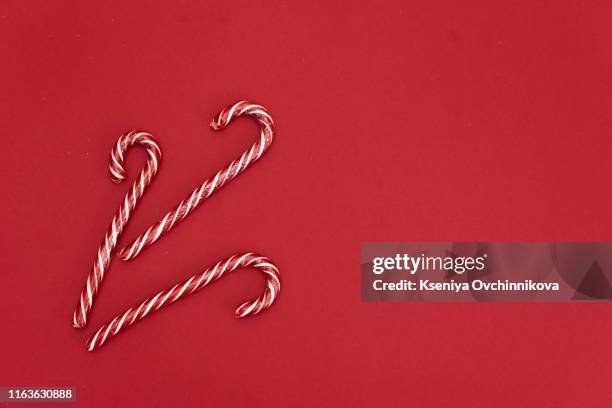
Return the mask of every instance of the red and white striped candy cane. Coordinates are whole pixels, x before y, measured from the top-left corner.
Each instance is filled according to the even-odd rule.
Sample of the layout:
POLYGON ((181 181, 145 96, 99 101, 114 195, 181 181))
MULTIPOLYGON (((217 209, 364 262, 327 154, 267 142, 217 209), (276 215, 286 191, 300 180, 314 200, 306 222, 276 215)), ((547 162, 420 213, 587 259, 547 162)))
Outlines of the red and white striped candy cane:
POLYGON ((82 329, 86 324, 95 297, 103 280, 106 271, 110 263, 112 253, 120 235, 138 201, 157 172, 161 156, 161 150, 152 135, 141 131, 130 131, 120 137, 111 152, 110 169, 111 177, 114 182, 119 183, 125 179, 126 175, 124 167, 124 156, 128 149, 135 144, 140 144, 146 149, 147 157, 145 166, 125 197, 123 203, 118 209, 106 234, 99 248, 95 262, 80 296, 80 300, 73 314, 73 327, 82 329))
POLYGON ((211 123, 211 127, 216 130, 222 129, 235 117, 243 115, 250 115, 257 119, 262 127, 260 137, 250 149, 246 151, 237 159, 232 162, 213 177, 206 180, 187 197, 174 209, 166 214, 163 219, 152 226, 135 240, 122 249, 119 254, 121 259, 128 260, 135 258, 142 250, 155 242, 164 234, 169 231, 200 204, 212 195, 214 191, 222 187, 241 173, 260 158, 272 143, 274 134, 274 124, 271 117, 264 107, 247 101, 241 101, 222 110, 211 123))
POLYGON ((268 258, 251 253, 246 253, 242 255, 235 255, 219 262, 212 267, 208 268, 203 272, 175 285, 171 288, 162 291, 118 315, 111 321, 99 328, 97 332, 86 341, 87 350, 92 351, 100 347, 111 338, 115 336, 122 330, 132 325, 139 320, 167 305, 171 304, 180 299, 188 296, 221 278, 225 274, 240 268, 253 267, 261 271, 266 276, 266 287, 263 295, 254 300, 245 302, 237 308, 235 314, 237 318, 255 315, 270 307, 275 301, 280 291, 280 275, 278 269, 268 258))

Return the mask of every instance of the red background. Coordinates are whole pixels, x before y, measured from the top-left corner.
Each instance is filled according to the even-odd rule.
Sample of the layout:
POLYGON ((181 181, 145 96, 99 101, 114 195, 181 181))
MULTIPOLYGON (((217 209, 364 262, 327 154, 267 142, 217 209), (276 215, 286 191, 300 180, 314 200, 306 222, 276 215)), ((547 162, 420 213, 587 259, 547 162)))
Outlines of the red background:
MULTIPOLYGON (((611 177, 612 7, 608 1, 479 1, 359 2, 273 3, 160 1, 156 4, 10 1, 0 5, 0 122, 2 126, 2 213, 0 385, 75 385, 80 406, 296 406, 380 405, 385 406, 611 406, 610 308, 607 303, 519 304, 370 304, 360 302, 360 242, 369 240, 402 241, 612 240, 611 177), (245 97, 267 106, 277 123, 277 138, 263 159, 199 208, 188 220, 130 264, 114 259, 86 330, 73 330, 70 317, 102 236, 129 183, 114 186, 107 171, 110 148, 121 133, 134 127, 149 130, 159 139, 164 157, 161 169, 120 241, 125 244, 256 139, 255 121, 241 118, 220 134, 206 127, 219 108, 245 97), (233 318, 234 306, 262 291, 263 278, 253 271, 242 271, 129 329, 93 354, 85 351, 83 342, 97 327, 128 306, 226 256, 249 249, 270 256, 280 266, 285 285, 278 303, 263 315, 242 321, 233 318)), ((131 181, 145 160, 141 149, 132 149, 127 162, 131 181)))

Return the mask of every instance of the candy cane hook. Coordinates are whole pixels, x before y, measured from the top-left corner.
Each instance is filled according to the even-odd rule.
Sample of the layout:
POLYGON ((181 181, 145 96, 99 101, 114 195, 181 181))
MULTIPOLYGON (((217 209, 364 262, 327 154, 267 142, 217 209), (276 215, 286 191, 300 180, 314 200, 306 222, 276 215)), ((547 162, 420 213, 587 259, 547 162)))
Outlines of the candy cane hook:
POLYGON ((146 149, 147 157, 145 166, 125 197, 123 203, 118 209, 106 234, 99 248, 95 262, 80 296, 80 300, 73 314, 73 326, 78 329, 85 326, 95 298, 110 263, 112 253, 119 237, 137 203, 157 172, 161 156, 160 148, 152 135, 141 131, 130 131, 120 137, 111 152, 110 169, 111 177, 114 182, 119 183, 125 179, 126 175, 124 167, 124 156, 128 149, 135 144, 140 144, 146 149))
POLYGON ((268 258, 250 253, 246 253, 242 255, 235 255, 219 262, 212 267, 208 268, 203 272, 175 285, 171 288, 160 292, 139 304, 128 309, 100 328, 92 337, 87 340, 86 346, 88 350, 92 351, 100 347, 111 338, 115 336, 122 330, 132 325, 136 322, 166 305, 172 304, 180 298, 189 296, 198 290, 219 279, 225 274, 240 268, 253 267, 262 272, 266 278, 266 287, 263 295, 254 300, 245 302, 237 308, 235 314, 237 318, 255 315, 269 308, 275 301, 280 291, 280 275, 278 269, 268 258))
POLYGON ((121 259, 128 260, 135 258, 142 250, 156 242, 161 236, 169 231, 200 204, 212 195, 214 191, 222 187, 241 173, 260 158, 272 143, 274 134, 274 124, 271 117, 264 107, 245 101, 241 101, 222 110, 210 124, 214 130, 222 129, 235 117, 243 115, 250 115, 257 119, 262 127, 260 137, 249 150, 245 151, 238 159, 233 161, 214 176, 206 180, 187 197, 174 209, 166 214, 163 219, 152 226, 135 240, 122 249, 119 254, 121 259))

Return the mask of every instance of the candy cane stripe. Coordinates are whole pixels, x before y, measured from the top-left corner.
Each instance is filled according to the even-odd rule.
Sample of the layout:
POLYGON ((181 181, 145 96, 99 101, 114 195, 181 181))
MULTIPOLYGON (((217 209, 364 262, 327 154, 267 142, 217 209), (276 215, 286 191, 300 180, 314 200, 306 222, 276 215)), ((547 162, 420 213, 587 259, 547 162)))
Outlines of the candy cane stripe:
POLYGON ((126 196, 116 213, 97 252, 96 260, 83 288, 78 305, 75 309, 72 325, 76 328, 81 328, 85 326, 95 298, 110 263, 112 253, 132 211, 157 172, 159 161, 161 157, 161 151, 156 141, 150 134, 139 131, 130 131, 120 137, 112 149, 109 168, 113 181, 120 182, 125 179, 124 158, 124 153, 135 144, 141 144, 147 151, 147 161, 145 167, 135 181, 130 192, 126 196))
POLYGON ((264 107, 246 101, 240 101, 218 113, 211 123, 211 127, 215 130, 220 130, 227 126, 232 118, 245 114, 252 116, 258 121, 262 128, 260 136, 250 149, 244 152, 240 157, 239 166, 235 165, 235 160, 212 177, 206 180, 174 209, 166 214, 162 219, 121 250, 119 255, 122 260, 129 260, 135 258, 146 248, 150 246, 184 219, 199 205, 219 189, 236 177, 258 160, 271 145, 274 135, 274 122, 264 107), (171 216, 173 222, 166 222, 171 216))
POLYGON ((251 253, 247 253, 240 256, 236 255, 220 262, 198 274, 166 290, 159 292, 153 298, 148 298, 139 304, 135 313, 136 305, 118 315, 108 323, 99 328, 96 332, 86 343, 86 348, 90 351, 97 349, 110 339, 139 320, 174 302, 179 299, 187 297, 196 291, 205 287, 209 284, 210 278, 203 284, 205 277, 213 276, 217 272, 219 278, 225 274, 241 268, 250 267, 256 268, 263 273, 266 279, 266 289, 263 295, 254 300, 243 303, 236 310, 235 315, 239 318, 255 315, 267 309, 275 302, 280 291, 280 272, 268 258, 251 253), (194 281, 197 281, 192 290, 186 290, 194 281))

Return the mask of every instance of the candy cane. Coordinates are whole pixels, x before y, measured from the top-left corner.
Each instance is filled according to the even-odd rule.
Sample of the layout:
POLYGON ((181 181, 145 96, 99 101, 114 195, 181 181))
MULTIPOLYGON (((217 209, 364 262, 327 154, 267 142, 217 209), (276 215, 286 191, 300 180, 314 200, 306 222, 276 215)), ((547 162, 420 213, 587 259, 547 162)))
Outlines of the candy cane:
POLYGON ((245 302, 237 308, 235 314, 237 318, 255 315, 269 308, 275 301, 280 291, 280 275, 278 269, 268 258, 250 253, 246 253, 242 255, 235 255, 208 268, 203 272, 175 285, 171 288, 162 291, 125 311, 106 324, 100 327, 96 333, 86 341, 86 347, 90 352, 100 347, 111 338, 115 336, 122 330, 130 326, 166 305, 172 304, 179 299, 188 296, 221 278, 224 274, 229 273, 237 269, 251 266, 261 271, 266 276, 266 287, 263 295, 254 300, 245 302))
POLYGON ((187 197, 174 209, 166 214, 163 219, 152 226, 135 240, 122 249, 119 254, 121 259, 128 260, 135 258, 142 250, 157 241, 161 236, 169 231, 199 205, 217 190, 236 177, 259 159, 272 143, 274 131, 274 124, 272 118, 262 106, 245 101, 241 101, 229 107, 223 109, 211 123, 211 127, 215 130, 223 129, 230 122, 232 118, 246 114, 255 117, 262 127, 260 137, 251 148, 243 153, 239 159, 233 161, 213 177, 206 180, 187 197))
POLYGON ((127 194, 122 204, 117 211, 107 232, 99 248, 95 262, 80 296, 80 300, 73 314, 73 326, 78 329, 85 326, 95 297, 98 291, 110 262, 112 253, 119 237, 137 203, 157 172, 161 156, 161 151, 156 141, 150 134, 140 131, 130 131, 120 137, 111 152, 110 169, 111 177, 114 182, 119 183, 125 179, 126 175, 124 167, 124 156, 128 149, 135 144, 140 144, 146 149, 147 159, 145 166, 127 194))

